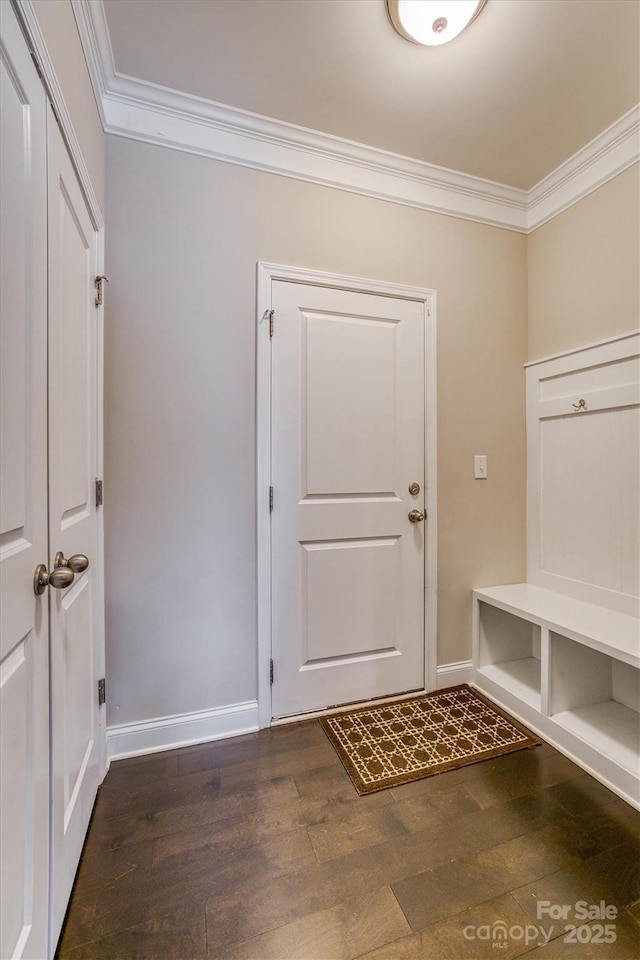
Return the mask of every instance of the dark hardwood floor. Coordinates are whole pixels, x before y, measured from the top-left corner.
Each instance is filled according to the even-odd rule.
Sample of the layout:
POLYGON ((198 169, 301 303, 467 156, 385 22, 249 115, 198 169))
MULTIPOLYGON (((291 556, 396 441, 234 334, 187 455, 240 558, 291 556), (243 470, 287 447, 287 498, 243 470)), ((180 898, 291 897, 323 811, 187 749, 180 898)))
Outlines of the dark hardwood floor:
POLYGON ((149 958, 242 958, 284 960, 366 957, 370 960, 493 958, 637 958, 640 954, 640 894, 638 886, 640 815, 547 744, 360 798, 316 720, 238 738, 113 763, 101 786, 58 951, 59 960, 149 958), (609 917, 575 918, 575 904, 606 906, 609 917), (555 916, 566 905, 566 921, 555 916), (573 935, 566 924, 582 927, 573 935))

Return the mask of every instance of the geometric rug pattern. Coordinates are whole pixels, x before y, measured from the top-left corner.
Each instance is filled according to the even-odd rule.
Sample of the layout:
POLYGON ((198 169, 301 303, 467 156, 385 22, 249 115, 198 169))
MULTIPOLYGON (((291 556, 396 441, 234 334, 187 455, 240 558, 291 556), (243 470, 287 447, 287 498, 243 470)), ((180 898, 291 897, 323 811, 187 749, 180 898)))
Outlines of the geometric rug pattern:
POLYGON ((348 712, 320 718, 320 723, 339 756, 357 791, 361 795, 384 789, 519 750, 539 745, 540 741, 514 720, 486 701, 467 684, 416 697, 373 707, 360 707, 348 712))

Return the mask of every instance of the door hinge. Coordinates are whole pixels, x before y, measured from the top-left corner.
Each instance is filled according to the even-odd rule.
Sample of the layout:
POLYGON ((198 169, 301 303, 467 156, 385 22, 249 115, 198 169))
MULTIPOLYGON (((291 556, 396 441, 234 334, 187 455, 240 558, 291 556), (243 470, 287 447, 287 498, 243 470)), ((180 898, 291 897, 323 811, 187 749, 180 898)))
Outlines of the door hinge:
POLYGON ((100 479, 95 479, 95 503, 96 507, 102 506, 103 502, 103 481, 100 479))
POLYGON ((38 59, 33 51, 29 51, 37 73, 40 79, 43 80, 43 75, 38 59))
POLYGON ((101 678, 98 682, 98 705, 101 706, 106 703, 106 678, 101 678))
POLYGON ((271 512, 273 511, 274 495, 274 490, 273 486, 269 486, 269 511, 271 512))
POLYGON ((273 684, 274 680, 274 662, 272 658, 270 661, 270 683, 273 684))
POLYGON ((274 332, 274 311, 272 308, 269 312, 269 334, 270 338, 273 338, 274 332))
POLYGON ((109 278, 103 275, 95 277, 94 283, 95 291, 95 306, 98 307, 103 304, 104 284, 110 282, 109 278))

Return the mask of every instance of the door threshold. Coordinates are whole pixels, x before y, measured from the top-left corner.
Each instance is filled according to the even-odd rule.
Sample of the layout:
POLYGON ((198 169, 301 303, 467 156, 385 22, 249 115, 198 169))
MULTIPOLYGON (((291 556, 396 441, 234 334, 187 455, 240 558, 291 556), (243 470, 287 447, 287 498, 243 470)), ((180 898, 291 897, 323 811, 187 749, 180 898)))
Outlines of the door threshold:
POLYGON ((426 688, 422 687, 413 690, 375 699, 362 699, 339 705, 330 706, 319 710, 299 713, 277 718, 272 718, 270 726, 275 726, 293 723, 349 711, 359 706, 383 706, 384 704, 413 698, 427 693, 426 688))

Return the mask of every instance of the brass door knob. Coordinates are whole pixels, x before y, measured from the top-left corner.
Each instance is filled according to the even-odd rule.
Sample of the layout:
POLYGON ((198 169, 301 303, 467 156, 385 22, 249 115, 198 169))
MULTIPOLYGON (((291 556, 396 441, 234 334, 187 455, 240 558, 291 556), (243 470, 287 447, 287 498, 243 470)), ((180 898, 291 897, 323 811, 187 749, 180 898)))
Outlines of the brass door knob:
POLYGON ((75 574, 83 573, 89 566, 89 560, 85 555, 79 554, 74 555, 67 559, 65 558, 63 553, 59 550, 54 559, 54 569, 63 569, 67 568, 75 574))
POLYGON ((425 520, 425 514, 421 511, 417 509, 412 509, 408 515, 409 520, 413 523, 419 523, 425 520))
POLYGON ((64 589, 72 584, 75 578, 74 572, 70 568, 62 567, 48 572, 45 564, 39 564, 34 571, 33 585, 35 596, 41 596, 48 585, 56 589, 64 589))

